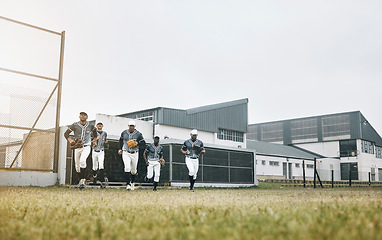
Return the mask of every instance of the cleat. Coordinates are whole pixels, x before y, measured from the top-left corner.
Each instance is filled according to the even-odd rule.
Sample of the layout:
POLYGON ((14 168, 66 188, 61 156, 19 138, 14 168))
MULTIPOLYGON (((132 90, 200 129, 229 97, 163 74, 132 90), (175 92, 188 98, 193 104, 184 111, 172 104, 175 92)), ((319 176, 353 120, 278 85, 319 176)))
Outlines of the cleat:
POLYGON ((156 187, 155 189, 154 187, 153 191, 157 191, 156 187))
POLYGON ((135 186, 134 183, 131 183, 131 189, 132 191, 135 190, 135 186))
POLYGON ((86 185, 84 184, 80 184, 78 188, 80 189, 78 190, 82 190, 86 188, 86 185))
POLYGON ((105 183, 103 181, 102 183, 101 181, 100 186, 101 189, 106 187, 105 183))
POLYGON ((130 191, 131 189, 132 191, 131 185, 127 185, 126 188, 126 190, 130 191))
POLYGON ((189 190, 190 191, 194 192, 194 188, 192 187, 190 187, 189 190))

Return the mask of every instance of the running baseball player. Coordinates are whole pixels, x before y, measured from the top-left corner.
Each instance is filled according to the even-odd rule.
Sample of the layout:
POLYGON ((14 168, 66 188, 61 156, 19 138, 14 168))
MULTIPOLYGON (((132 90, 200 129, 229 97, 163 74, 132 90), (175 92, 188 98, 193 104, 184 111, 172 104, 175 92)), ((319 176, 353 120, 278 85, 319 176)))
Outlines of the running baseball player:
POLYGON ((157 191, 157 187, 159 182, 161 165, 161 161, 164 165, 163 154, 163 147, 159 144, 160 138, 159 136, 155 136, 154 139, 154 143, 148 145, 145 150, 143 156, 146 162, 147 170, 147 179, 151 179, 154 175, 153 191, 157 191))
POLYGON ((198 139, 197 138, 198 133, 196 129, 193 129, 190 134, 191 138, 185 141, 182 146, 181 148, 181 152, 186 155, 185 159, 186 165, 188 169, 189 173, 190 188, 189 189, 190 191, 194 191, 194 186, 197 176, 197 174, 199 166, 199 158, 200 154, 205 154, 205 151, 204 146, 202 141, 198 139))
POLYGON ((104 166, 105 150, 105 146, 108 142, 107 138, 107 134, 103 129, 103 123, 102 121, 98 121, 96 125, 97 129, 97 139, 99 140, 95 140, 95 144, 93 146, 92 157, 93 165, 92 170, 93 168, 93 180, 96 185, 97 182, 97 178, 101 183, 101 188, 103 188, 108 181, 108 180, 104 173, 104 166), (96 173, 99 172, 99 174, 96 173))
POLYGON ((118 153, 121 155, 124 163, 124 170, 126 178, 126 190, 135 190, 134 183, 135 177, 137 173, 137 169, 139 153, 139 145, 145 145, 145 140, 144 142, 143 136, 139 131, 135 129, 136 124, 134 120, 130 120, 128 124, 129 129, 122 131, 119 141, 119 149, 118 153))
POLYGON ((80 121, 76 122, 69 126, 69 127, 64 134, 64 136, 71 145, 71 146, 75 146, 74 155, 76 172, 78 173, 80 179, 79 184, 79 189, 82 189, 86 187, 85 173, 86 165, 86 160, 90 153, 91 149, 91 145, 92 143, 96 145, 96 142, 92 141, 92 136, 96 140, 98 140, 97 134, 97 130, 93 124, 91 124, 87 121, 88 117, 87 113, 83 112, 80 112, 80 121), (74 139, 69 138, 69 134, 74 131, 74 139))

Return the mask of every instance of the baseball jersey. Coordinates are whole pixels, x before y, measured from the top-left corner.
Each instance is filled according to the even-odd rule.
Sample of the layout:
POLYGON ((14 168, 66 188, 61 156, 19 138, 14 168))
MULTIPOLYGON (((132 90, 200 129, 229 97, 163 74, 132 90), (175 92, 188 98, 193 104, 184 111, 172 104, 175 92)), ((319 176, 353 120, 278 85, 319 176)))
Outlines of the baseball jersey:
POLYGON ((100 138, 101 139, 97 140, 97 146, 93 147, 93 148, 96 152, 99 151, 103 151, 105 147, 105 142, 107 138, 107 133, 104 131, 100 131, 102 132, 97 131, 97 137, 100 136, 100 138))
POLYGON ((137 130, 136 130, 132 133, 129 132, 129 130, 125 130, 121 133, 120 142, 120 149, 124 150, 125 151, 138 151, 139 149, 138 145, 132 148, 129 148, 127 144, 127 141, 131 140, 135 140, 138 143, 143 140, 143 135, 137 130))
POLYGON ((84 145, 90 145, 92 136, 96 136, 96 127, 88 122, 87 121, 85 125, 83 125, 79 122, 76 122, 69 126, 69 130, 74 132, 74 138, 76 139, 80 139, 83 141, 84 145))
POLYGON ((199 145, 203 150, 204 148, 204 146, 202 141, 198 139, 197 138, 194 142, 192 139, 187 139, 183 144, 182 148, 184 151, 188 151, 187 150, 191 153, 189 155, 185 155, 191 158, 199 158, 200 154, 201 153, 198 153, 193 150, 193 146, 195 145, 199 145))
POLYGON ((146 148, 145 150, 147 158, 150 161, 158 161, 163 155, 163 148, 159 143, 158 146, 156 146, 153 144, 149 144, 146 148))

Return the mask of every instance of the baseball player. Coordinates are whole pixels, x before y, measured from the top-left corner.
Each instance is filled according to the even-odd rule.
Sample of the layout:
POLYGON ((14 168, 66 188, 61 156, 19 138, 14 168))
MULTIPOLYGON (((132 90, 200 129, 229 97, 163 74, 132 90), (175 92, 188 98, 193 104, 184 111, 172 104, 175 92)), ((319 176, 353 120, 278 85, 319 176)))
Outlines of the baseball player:
POLYGON ((63 135, 72 146, 77 140, 81 140, 83 144, 77 147, 74 151, 75 167, 76 171, 79 175, 80 180, 79 183, 79 189, 82 189, 86 187, 85 173, 86 165, 86 160, 90 153, 91 149, 91 143, 95 144, 97 143, 91 140, 93 135, 95 140, 98 140, 97 131, 94 125, 87 122, 88 116, 85 112, 80 112, 80 121, 76 122, 69 126, 69 127, 63 135), (74 139, 69 138, 69 134, 73 131, 74 133, 74 139))
POLYGON ((205 151, 203 143, 201 140, 197 139, 198 134, 196 129, 193 129, 190 134, 191 138, 187 140, 184 142, 182 147, 181 148, 181 152, 186 155, 185 159, 186 165, 189 171, 190 191, 194 191, 194 186, 199 166, 199 158, 200 154, 205 154, 205 151))
POLYGON ((95 140, 95 145, 93 145, 92 157, 93 165, 92 170, 93 168, 93 180, 95 184, 97 181, 97 176, 101 183, 101 188, 103 188, 108 181, 108 180, 104 173, 104 168, 105 146, 108 142, 107 138, 107 134, 103 129, 103 123, 102 121, 98 121, 96 125, 97 129, 97 136, 98 140, 95 140), (99 176, 97 175, 97 171, 99 171, 99 176))
POLYGON ((163 147, 159 144, 159 140, 160 140, 159 136, 155 136, 154 138, 154 142, 153 144, 149 144, 146 148, 143 155, 146 162, 147 170, 147 179, 151 179, 155 173, 153 186, 153 191, 157 191, 157 187, 159 182, 160 174, 161 162, 162 160, 164 164, 163 155, 163 147))
POLYGON ((126 190, 134 190, 134 183, 135 177, 137 173, 137 169, 139 153, 139 145, 145 145, 145 140, 144 142, 143 136, 139 131, 135 129, 136 124, 134 120, 130 120, 128 124, 129 129, 122 131, 119 141, 119 149, 118 153, 121 155, 124 163, 124 169, 126 176, 126 190))

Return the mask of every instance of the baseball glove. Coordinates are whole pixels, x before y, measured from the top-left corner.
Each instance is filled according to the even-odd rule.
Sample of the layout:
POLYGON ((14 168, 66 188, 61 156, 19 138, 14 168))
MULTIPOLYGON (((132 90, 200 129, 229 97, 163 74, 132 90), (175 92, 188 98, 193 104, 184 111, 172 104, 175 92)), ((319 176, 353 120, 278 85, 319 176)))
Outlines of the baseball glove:
POLYGON ((75 139, 74 142, 73 141, 70 145, 70 149, 76 149, 82 147, 84 143, 83 142, 81 139, 75 139))
POLYGON ((159 162, 163 167, 165 165, 165 161, 162 157, 159 161, 159 162))
POLYGON ((203 149, 199 146, 201 145, 194 144, 192 148, 196 153, 200 153, 202 150, 203 149))
POLYGON ((131 140, 127 141, 127 144, 129 148, 132 148, 138 145, 138 143, 134 140, 131 140))

